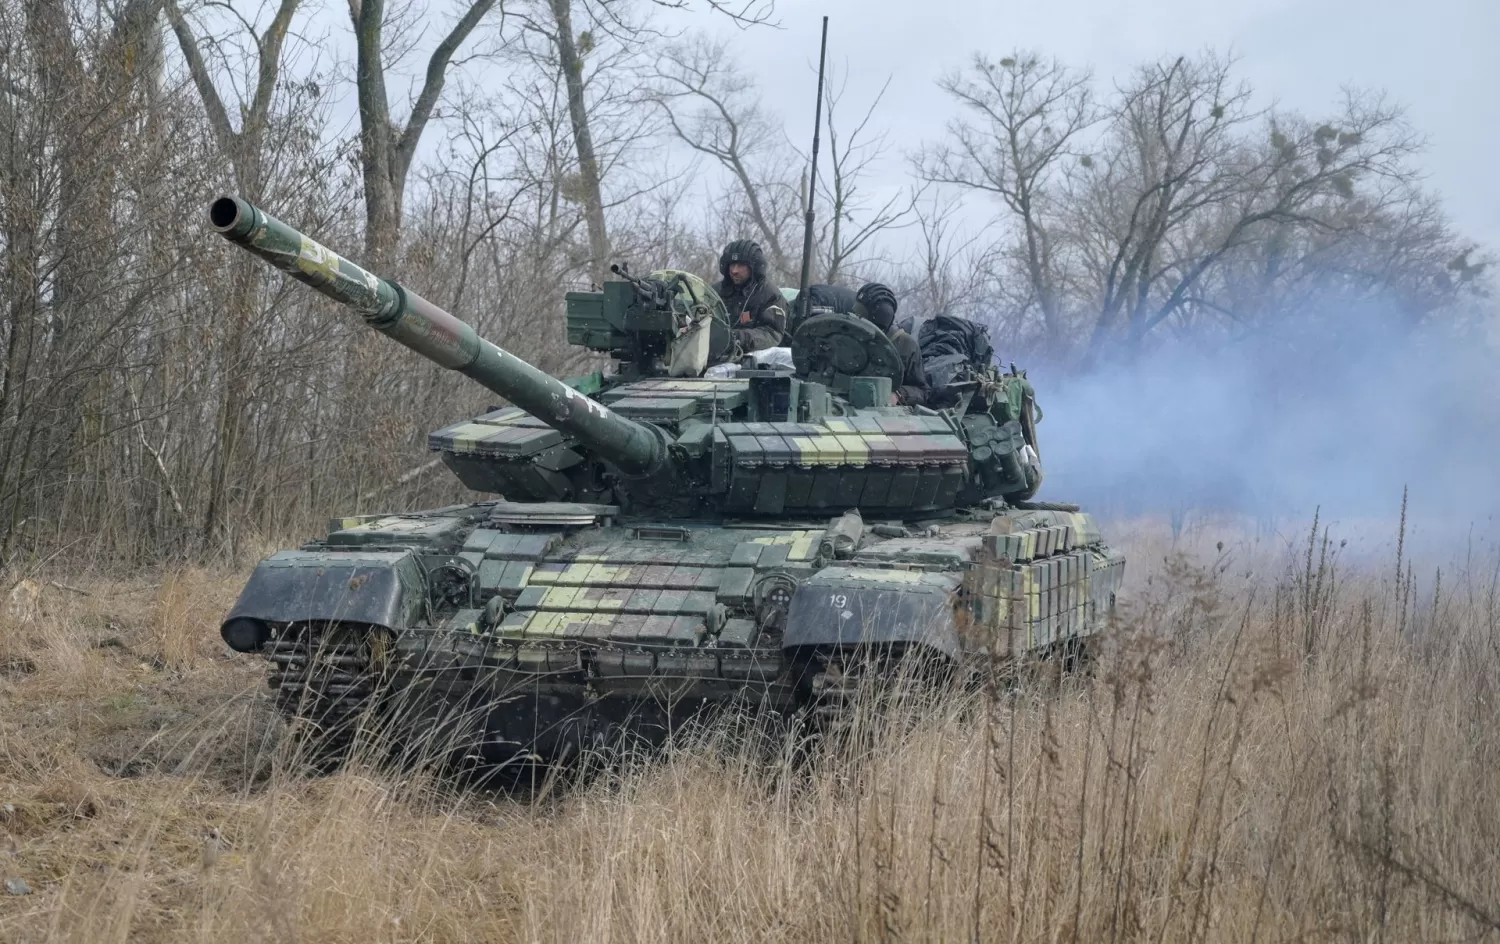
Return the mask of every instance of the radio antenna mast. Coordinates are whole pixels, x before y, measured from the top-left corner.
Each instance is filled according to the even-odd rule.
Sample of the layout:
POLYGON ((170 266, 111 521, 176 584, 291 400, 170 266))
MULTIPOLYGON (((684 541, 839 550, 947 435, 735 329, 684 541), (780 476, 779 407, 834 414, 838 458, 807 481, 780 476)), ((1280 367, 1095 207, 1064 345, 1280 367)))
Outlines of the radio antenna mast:
POLYGON ((810 274, 814 219, 814 200, 817 176, 817 162, 819 147, 828 25, 828 18, 825 14, 822 18, 822 34, 820 51, 814 133, 811 156, 811 166, 808 184, 802 259, 798 297, 802 318, 806 318, 810 307, 810 302, 807 296, 810 274))

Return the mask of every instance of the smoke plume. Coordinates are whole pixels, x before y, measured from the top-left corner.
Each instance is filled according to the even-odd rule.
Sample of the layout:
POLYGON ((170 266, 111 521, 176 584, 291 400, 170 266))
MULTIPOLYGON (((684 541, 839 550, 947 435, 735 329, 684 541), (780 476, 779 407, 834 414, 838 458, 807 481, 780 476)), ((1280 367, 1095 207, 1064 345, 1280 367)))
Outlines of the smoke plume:
POLYGON ((1500 352, 1478 333, 1404 332, 1387 320, 1362 312, 1332 321, 1320 319, 1320 331, 1206 348, 1171 345, 1073 377, 1030 370, 1044 416, 1038 434, 1046 477, 1039 499, 1078 502, 1104 515, 1232 513, 1270 519, 1352 518, 1392 520, 1399 514, 1403 489, 1410 489, 1409 517, 1449 530, 1490 523, 1500 506, 1500 352))

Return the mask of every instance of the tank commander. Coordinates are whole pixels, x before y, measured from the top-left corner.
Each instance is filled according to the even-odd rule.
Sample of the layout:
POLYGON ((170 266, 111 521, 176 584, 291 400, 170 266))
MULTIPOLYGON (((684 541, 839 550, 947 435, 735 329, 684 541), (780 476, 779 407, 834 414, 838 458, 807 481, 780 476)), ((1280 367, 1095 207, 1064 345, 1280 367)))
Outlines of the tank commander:
POLYGON ((743 355, 782 344, 787 324, 786 303, 779 290, 769 284, 766 278, 768 266, 764 253, 758 243, 750 240, 736 240, 727 245, 720 256, 719 267, 722 279, 715 287, 729 314, 733 338, 743 355))
POLYGON ((892 289, 880 283, 866 283, 856 294, 856 313, 868 320, 882 330, 892 342, 904 368, 901 382, 892 395, 892 403, 904 405, 925 405, 928 392, 928 383, 918 343, 907 331, 895 326, 894 321, 898 305, 892 289))

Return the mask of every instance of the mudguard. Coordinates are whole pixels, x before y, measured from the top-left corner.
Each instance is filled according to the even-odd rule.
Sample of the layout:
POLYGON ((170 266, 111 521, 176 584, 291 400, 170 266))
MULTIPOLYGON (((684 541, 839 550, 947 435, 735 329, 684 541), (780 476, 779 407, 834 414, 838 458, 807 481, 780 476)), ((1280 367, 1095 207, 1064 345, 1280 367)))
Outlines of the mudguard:
POLYGON ((955 658, 960 652, 960 641, 953 617, 953 595, 962 581, 959 574, 906 570, 833 566, 824 568, 799 585, 791 599, 782 648, 864 645, 913 644, 929 646, 955 658))
POLYGON ((364 623, 399 631, 419 621, 426 613, 425 573, 413 551, 404 551, 282 551, 264 560, 257 567, 222 625, 244 618, 259 620, 269 624, 333 621, 364 623))

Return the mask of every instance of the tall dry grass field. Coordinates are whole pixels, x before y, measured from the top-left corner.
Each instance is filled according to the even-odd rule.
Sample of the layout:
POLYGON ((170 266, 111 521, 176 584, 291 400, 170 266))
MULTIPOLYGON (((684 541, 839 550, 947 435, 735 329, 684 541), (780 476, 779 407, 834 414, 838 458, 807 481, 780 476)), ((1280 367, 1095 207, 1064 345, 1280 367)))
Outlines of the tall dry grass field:
POLYGON ((301 777, 287 760, 255 660, 228 657, 214 630, 244 574, 184 572, 131 581, 38 578, 9 600, 0 639, 0 877, 25 881, 29 894, 0 894, 0 941, 486 941, 1467 941, 1500 934, 1500 659, 1498 561, 1424 577, 1404 561, 1348 567, 1334 534, 1278 545, 1201 531, 1171 549, 1155 525, 1129 526, 1131 593, 1090 677, 1058 680, 1041 668, 1018 684, 948 698, 920 713, 892 706, 879 737, 857 737, 801 766, 735 747, 712 732, 660 762, 637 764, 523 798, 357 768, 324 778, 301 777))

